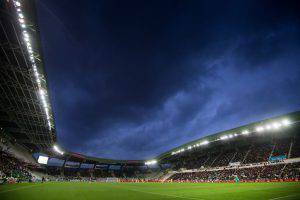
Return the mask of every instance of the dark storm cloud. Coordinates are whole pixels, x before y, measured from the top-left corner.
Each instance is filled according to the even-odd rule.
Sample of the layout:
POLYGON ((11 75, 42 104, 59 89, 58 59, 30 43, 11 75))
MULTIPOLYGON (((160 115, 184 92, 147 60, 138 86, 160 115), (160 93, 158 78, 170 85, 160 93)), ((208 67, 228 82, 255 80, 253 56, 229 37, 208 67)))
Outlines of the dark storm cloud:
POLYGON ((202 136, 264 118, 300 109, 299 97, 300 81, 299 60, 300 46, 298 5, 293 3, 266 1, 228 1, 224 2, 212 1, 89 1, 41 1, 39 5, 39 17, 46 68, 59 141, 62 145, 71 150, 86 154, 113 158, 132 159, 150 158, 171 148, 202 136))

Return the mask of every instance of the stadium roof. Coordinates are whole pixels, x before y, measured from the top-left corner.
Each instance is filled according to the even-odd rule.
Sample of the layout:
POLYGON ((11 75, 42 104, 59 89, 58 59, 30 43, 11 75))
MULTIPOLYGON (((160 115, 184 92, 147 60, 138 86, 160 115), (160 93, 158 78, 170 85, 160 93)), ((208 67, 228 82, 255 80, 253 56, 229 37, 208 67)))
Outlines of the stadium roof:
POLYGON ((123 160, 109 159, 93 157, 71 152, 67 152, 66 155, 68 159, 68 160, 78 162, 88 163, 99 164, 120 164, 137 165, 144 165, 145 161, 143 160, 123 160))
POLYGON ((0 52, 0 107, 0 126, 3 132, 14 139, 28 149, 34 152, 46 149, 52 146, 56 141, 55 127, 49 97, 49 92, 47 88, 46 76, 44 72, 44 67, 40 42, 39 29, 37 23, 35 4, 33 0, 27 1, 13 1, 0 1, 0 42, 1 47, 0 52))
POLYGON ((298 112, 294 112, 263 120, 252 123, 242 126, 228 130, 219 132, 211 135, 206 136, 179 146, 159 155, 156 160, 161 160, 177 154, 179 154, 187 150, 197 148, 201 148, 201 146, 211 143, 216 142, 223 140, 228 140, 237 136, 258 132, 270 129, 271 130, 279 130, 285 126, 293 126, 299 124, 300 120, 300 111, 296 111, 298 112))

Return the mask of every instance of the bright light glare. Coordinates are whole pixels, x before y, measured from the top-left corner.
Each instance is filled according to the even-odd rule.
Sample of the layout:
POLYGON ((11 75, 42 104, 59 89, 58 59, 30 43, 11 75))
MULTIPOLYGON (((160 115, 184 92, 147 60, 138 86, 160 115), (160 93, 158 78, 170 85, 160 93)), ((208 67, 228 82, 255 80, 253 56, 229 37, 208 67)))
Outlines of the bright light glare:
POLYGON ((171 153, 173 155, 186 151, 185 150, 183 147, 182 149, 180 149, 171 153))
POLYGON ((274 129, 278 129, 282 126, 280 125, 282 124, 274 122, 272 125, 272 126, 274 129))
POLYGON ((54 145, 53 147, 54 151, 55 151, 60 154, 63 155, 64 153, 64 152, 60 150, 58 146, 54 145))
MULTIPOLYGON (((274 131, 285 127, 283 126, 288 126, 292 124, 292 122, 288 119, 283 119, 279 121, 270 121, 272 122, 265 124, 260 125, 262 126, 257 126, 253 131, 251 128, 251 131, 261 132, 266 131, 274 131)), ((209 144, 210 142, 206 140, 191 146, 189 146, 185 149, 183 148, 178 150, 171 153, 173 155, 183 152, 186 150, 189 150, 196 147, 209 144)), ((249 130, 244 130, 239 134, 236 133, 232 134, 224 135, 219 138, 219 140, 226 140, 235 137, 239 136, 240 134, 245 135, 251 134, 249 130)))
POLYGON ((225 140, 229 138, 227 135, 222 136, 220 138, 221 140, 225 140))
POLYGON ((19 7, 20 6, 21 6, 20 2, 16 1, 15 0, 15 5, 19 7))
MULTIPOLYGON (((37 70, 36 64, 35 57, 33 54, 34 50, 33 52, 32 45, 30 40, 30 36, 27 29, 25 17, 23 13, 22 12, 21 4, 19 1, 15 0, 13 0, 15 8, 16 8, 19 24, 21 27, 23 31, 23 39, 26 45, 29 56, 30 62, 31 62, 34 73, 39 90, 45 113, 46 114, 47 124, 49 127, 50 132, 52 128, 51 125, 51 119, 50 114, 48 108, 47 100, 45 97, 47 94, 47 92, 42 89, 41 82, 39 74, 37 70)), ((58 153, 63 154, 62 150, 58 153)))
POLYGON ((267 130, 271 130, 272 128, 272 126, 268 124, 268 125, 265 126, 266 131, 267 130))
POLYGON ((205 140, 206 141, 203 141, 199 144, 201 145, 205 145, 209 144, 209 141, 205 140))
POLYGON ((145 165, 153 165, 157 163, 157 160, 152 160, 145 162, 145 165))
POLYGON ((291 123, 288 119, 284 119, 283 121, 282 119, 282 124, 285 126, 292 124, 291 123))
POLYGON ((258 127, 256 127, 256 131, 259 132, 260 132, 264 131, 264 127, 260 126, 258 127))

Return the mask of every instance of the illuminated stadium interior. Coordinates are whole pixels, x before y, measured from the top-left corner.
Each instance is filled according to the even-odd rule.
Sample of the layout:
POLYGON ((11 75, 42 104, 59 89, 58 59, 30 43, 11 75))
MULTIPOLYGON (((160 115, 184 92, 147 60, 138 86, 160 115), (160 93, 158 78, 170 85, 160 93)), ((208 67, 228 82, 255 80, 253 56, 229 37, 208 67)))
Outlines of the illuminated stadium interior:
MULTIPOLYGON (((57 181, 124 182, 164 182, 175 183, 203 182, 207 183, 216 182, 234 182, 232 177, 238 176, 241 182, 298 182, 300 174, 300 137, 299 133, 300 111, 295 112, 259 121, 239 127, 206 136, 182 145, 147 160, 118 160, 107 158, 101 158, 84 155, 79 152, 72 152, 62 147, 57 139, 57 133, 55 125, 55 117, 52 112, 49 90, 47 88, 47 78, 45 71, 35 4, 34 1, 22 1, 12 0, 1 3, 1 26, 0 35, 1 47, 0 54, 1 58, 0 89, 0 121, 1 133, 2 163, 8 163, 1 172, 12 174, 9 170, 19 165, 23 167, 16 177, 12 175, 4 180, 8 182, 17 182, 29 180, 39 182, 47 180, 57 181)), ((171 198, 177 199, 173 193, 171 198)))

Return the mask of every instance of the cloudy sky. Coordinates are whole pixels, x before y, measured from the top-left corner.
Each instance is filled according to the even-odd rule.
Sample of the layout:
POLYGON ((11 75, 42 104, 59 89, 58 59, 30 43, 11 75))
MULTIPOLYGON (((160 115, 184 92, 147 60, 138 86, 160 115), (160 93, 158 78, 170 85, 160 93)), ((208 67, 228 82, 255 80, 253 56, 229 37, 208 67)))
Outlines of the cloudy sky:
POLYGON ((38 6, 39 20, 45 64, 59 143, 69 150, 94 156, 118 159, 148 159, 172 148, 194 139, 255 121, 285 113, 300 110, 300 6, 290 1, 239 1, 182 1, 160 1, 130 1, 44 0, 40 0, 38 6))

